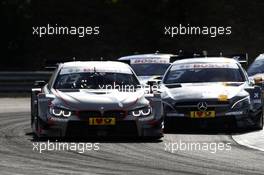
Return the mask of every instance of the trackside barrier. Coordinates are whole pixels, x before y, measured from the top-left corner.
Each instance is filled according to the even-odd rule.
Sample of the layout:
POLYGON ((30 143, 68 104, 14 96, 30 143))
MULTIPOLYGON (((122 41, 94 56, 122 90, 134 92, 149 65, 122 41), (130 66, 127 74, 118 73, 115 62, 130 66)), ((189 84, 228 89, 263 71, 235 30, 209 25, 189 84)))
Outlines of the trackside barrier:
POLYGON ((19 92, 30 92, 33 85, 36 80, 43 80, 48 81, 52 73, 53 72, 41 71, 31 71, 29 72, 0 72, 0 92, 3 93, 8 92, 6 93, 19 92))

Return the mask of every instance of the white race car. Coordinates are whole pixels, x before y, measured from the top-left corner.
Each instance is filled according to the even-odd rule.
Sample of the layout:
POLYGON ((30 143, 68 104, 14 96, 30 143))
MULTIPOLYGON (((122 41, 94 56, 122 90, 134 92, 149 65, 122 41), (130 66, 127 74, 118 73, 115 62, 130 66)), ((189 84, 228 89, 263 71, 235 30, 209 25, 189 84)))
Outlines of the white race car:
POLYGON ((165 72, 169 66, 170 64, 171 57, 175 56, 171 54, 162 54, 156 53, 154 54, 148 54, 134 55, 122 57, 117 60, 122 61, 128 63, 133 69, 139 78, 140 82, 146 85, 148 81, 155 81, 159 82, 162 78, 165 72))
POLYGON ((32 88, 31 109, 31 123, 33 131, 38 137, 75 137, 98 136, 137 136, 144 137, 159 138, 163 136, 162 131, 162 106, 160 94, 145 94, 144 88, 142 89, 136 76, 130 66, 124 63, 107 61, 89 61, 85 62, 69 62, 60 64, 47 84, 39 80, 36 84, 39 88, 32 88))
POLYGON ((263 129, 263 101, 261 88, 249 80, 245 71, 239 63, 239 62, 234 59, 219 57, 208 57, 204 58, 192 58, 175 61, 167 71, 165 74, 161 84, 162 93, 162 97, 164 104, 164 130, 176 129, 185 125, 186 127, 191 128, 197 126, 219 127, 222 128, 226 126, 235 126, 241 128, 248 128, 263 129))

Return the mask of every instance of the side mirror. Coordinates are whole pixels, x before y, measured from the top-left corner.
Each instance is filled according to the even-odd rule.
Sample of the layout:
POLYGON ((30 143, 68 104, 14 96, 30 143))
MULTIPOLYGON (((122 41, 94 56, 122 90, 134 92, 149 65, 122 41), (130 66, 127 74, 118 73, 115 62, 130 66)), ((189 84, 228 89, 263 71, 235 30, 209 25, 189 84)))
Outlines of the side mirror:
POLYGON ((161 76, 159 76, 154 79, 160 81, 161 81, 163 77, 161 76))
POLYGON ((254 79, 249 79, 250 86, 251 85, 255 85, 255 83, 254 79))
POLYGON ((258 84, 262 84, 263 82, 263 81, 262 77, 254 77, 254 83, 258 85, 258 84))
POLYGON ((159 87, 159 85, 161 81, 149 80, 151 81, 149 81, 146 83, 149 87, 150 93, 152 93, 158 91, 159 87))
POLYGON ((34 82, 34 87, 38 87, 39 88, 43 87, 46 83, 44 80, 39 80, 34 82))
POLYGON ((161 80, 150 80, 149 82, 148 80, 146 84, 150 86, 157 85, 159 85, 161 82, 161 80))

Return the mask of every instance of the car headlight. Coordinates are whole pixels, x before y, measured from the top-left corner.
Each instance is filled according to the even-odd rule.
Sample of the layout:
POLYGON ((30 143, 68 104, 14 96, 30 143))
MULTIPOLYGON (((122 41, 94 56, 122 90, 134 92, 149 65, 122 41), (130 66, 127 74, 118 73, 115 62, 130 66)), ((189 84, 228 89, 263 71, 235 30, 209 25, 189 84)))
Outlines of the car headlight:
POLYGON ((71 116, 72 114, 72 112, 68 110, 57 108, 52 108, 54 107, 50 108, 50 114, 52 114, 54 116, 59 117, 63 117, 67 118, 71 116))
POLYGON ((151 114, 152 112, 152 108, 149 106, 142 108, 133 110, 132 112, 131 110, 131 114, 136 117, 145 116, 147 116, 151 114))
POLYGON ((231 108, 234 109, 239 109, 250 104, 250 97, 248 96, 246 97, 241 99, 234 103, 231 108))

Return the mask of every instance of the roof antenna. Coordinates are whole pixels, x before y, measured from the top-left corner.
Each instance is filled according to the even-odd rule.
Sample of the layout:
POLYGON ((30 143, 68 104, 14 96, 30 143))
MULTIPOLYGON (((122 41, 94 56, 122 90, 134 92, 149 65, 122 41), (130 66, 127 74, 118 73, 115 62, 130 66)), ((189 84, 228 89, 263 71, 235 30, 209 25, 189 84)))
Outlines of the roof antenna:
POLYGON ((205 58, 206 56, 207 58, 207 52, 208 51, 204 50, 202 52, 205 58))
POLYGON ((178 52, 178 55, 182 55, 183 54, 183 50, 180 49, 178 52))

